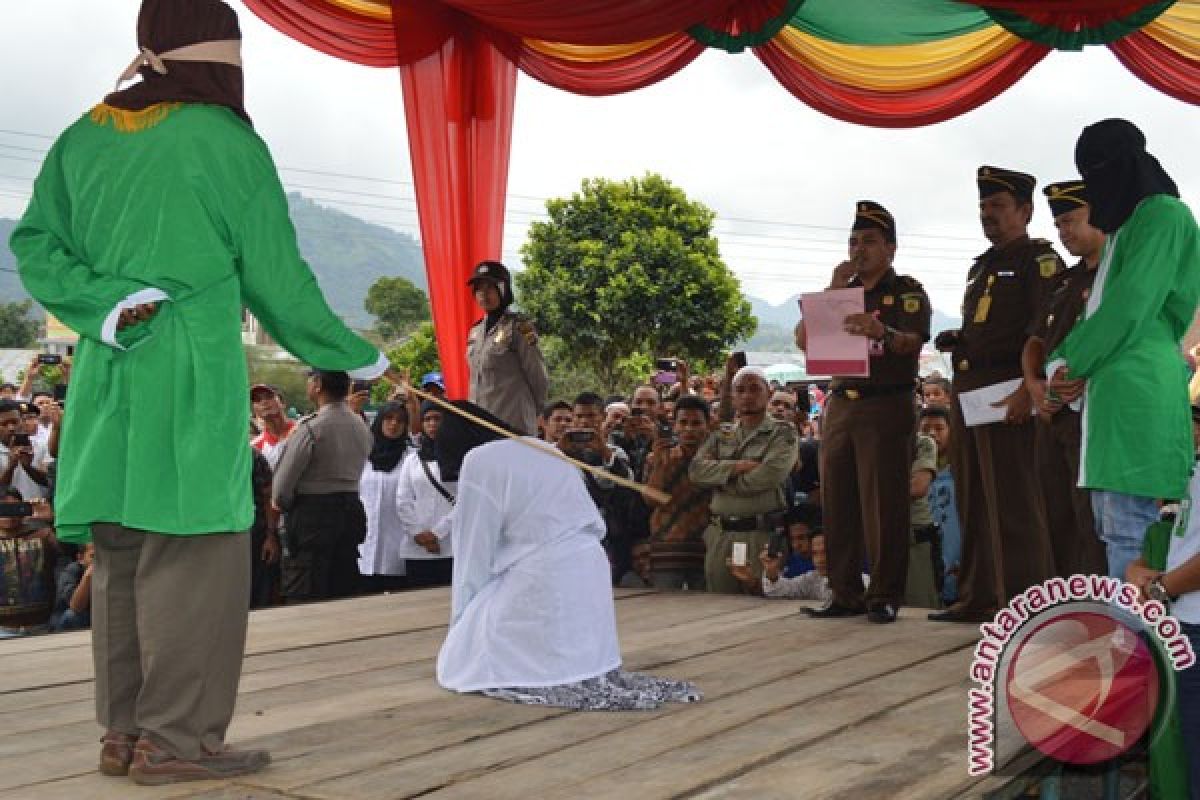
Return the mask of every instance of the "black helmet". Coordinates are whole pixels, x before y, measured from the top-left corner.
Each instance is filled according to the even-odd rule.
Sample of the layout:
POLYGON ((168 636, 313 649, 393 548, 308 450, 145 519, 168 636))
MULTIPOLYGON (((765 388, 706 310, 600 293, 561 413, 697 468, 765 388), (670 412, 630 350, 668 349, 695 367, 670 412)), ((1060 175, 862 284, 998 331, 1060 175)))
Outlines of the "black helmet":
POLYGON ((496 285, 500 293, 502 306, 507 307, 513 303, 514 297, 509 270, 500 261, 485 260, 478 263, 467 283, 473 288, 479 281, 489 281, 496 285))

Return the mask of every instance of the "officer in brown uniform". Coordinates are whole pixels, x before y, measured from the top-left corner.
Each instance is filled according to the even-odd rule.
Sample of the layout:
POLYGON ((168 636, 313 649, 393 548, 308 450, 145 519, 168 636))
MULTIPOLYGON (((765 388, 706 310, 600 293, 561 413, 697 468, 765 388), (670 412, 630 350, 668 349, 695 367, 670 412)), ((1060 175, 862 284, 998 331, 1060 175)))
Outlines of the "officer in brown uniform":
MULTIPOLYGON (((826 607, 807 611, 816 618, 846 617, 867 612, 870 622, 892 623, 905 596, 910 537, 910 480, 916 425, 915 391, 920 349, 929 337, 931 306, 923 287, 913 277, 898 275, 892 267, 896 249, 896 227, 892 215, 877 202, 859 201, 849 240, 849 259, 835 268, 829 289, 864 287, 865 313, 846 317, 845 331, 869 339, 869 377, 834 377, 822 422, 821 473, 822 504, 829 581, 833 597, 826 607), (861 575, 865 556, 870 565, 870 585, 865 591, 861 575)), ((805 332, 802 324, 797 332, 798 346, 805 348, 805 332)))
POLYGON ((1084 312, 1104 246, 1105 234, 1088 223, 1089 207, 1084 183, 1079 179, 1049 185, 1044 189, 1063 247, 1081 261, 1064 272, 1032 326, 1022 354, 1022 368, 1037 413, 1036 456, 1038 481, 1045 509, 1056 574, 1064 578, 1076 574, 1107 574, 1106 548, 1096 532, 1089 491, 1078 487, 1082 435, 1080 411, 1048 388, 1043 370, 1047 355, 1061 343, 1084 312))
MULTIPOLYGON (((1030 393, 1023 383, 1002 399, 1005 421, 966 427, 959 403, 954 405, 951 464, 963 538, 958 603, 928 616, 933 621, 980 622, 1027 587, 1053 576, 1053 562, 1033 460, 1035 432, 1030 393)), ((962 308, 963 326, 959 331, 945 331, 935 339, 938 349, 951 352, 956 395, 1023 377, 1020 355, 1030 326, 1064 266, 1048 241, 1028 237, 1027 228, 1033 213, 1032 193, 1037 180, 1032 176, 1007 169, 984 166, 977 173, 982 229, 993 246, 977 258, 970 270, 962 308)))
POLYGON ((495 261, 481 261, 468 282, 485 317, 470 329, 467 345, 467 358, 470 377, 469 400, 486 409, 523 434, 536 436, 538 415, 546 403, 548 375, 533 324, 522 315, 509 309, 514 300, 510 274, 504 265, 495 261))

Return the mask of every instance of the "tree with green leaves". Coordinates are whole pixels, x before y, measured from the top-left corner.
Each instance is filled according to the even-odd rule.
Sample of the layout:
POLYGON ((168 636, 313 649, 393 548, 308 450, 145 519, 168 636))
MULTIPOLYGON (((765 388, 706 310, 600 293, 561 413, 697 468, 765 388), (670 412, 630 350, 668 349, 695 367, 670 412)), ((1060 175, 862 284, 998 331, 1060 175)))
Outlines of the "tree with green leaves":
POLYGON ((719 254, 717 240, 712 236, 713 210, 688 199, 684 192, 660 176, 649 174, 624 181, 586 179, 578 193, 547 202, 548 221, 533 222, 522 255, 526 268, 515 276, 521 307, 543 331, 561 340, 568 359, 596 374, 608 390, 617 389, 632 358, 679 357, 692 362, 718 363, 725 348, 755 332, 756 320, 738 282, 719 254))
POLYGON ((386 353, 390 361, 395 367, 408 370, 414 385, 418 383, 423 374, 440 371, 440 365, 436 339, 432 323, 426 322, 421 325, 407 340, 386 353))
POLYGON ((0 304, 0 348, 22 349, 35 347, 41 330, 41 322, 30 316, 33 306, 31 299, 25 301, 0 304))
POLYGON ((431 318, 428 300, 424 292, 410 281, 402 277, 385 276, 378 279, 368 290, 364 304, 365 309, 377 319, 376 330, 385 341, 395 341, 410 333, 422 323, 431 318))

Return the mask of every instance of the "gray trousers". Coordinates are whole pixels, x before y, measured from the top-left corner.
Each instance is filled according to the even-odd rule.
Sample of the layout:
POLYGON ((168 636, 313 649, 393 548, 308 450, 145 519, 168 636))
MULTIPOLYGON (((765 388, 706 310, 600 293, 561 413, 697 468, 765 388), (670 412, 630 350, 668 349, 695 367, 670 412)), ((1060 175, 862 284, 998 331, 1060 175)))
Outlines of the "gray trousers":
POLYGON ((109 524, 92 525, 96 551, 92 588, 93 653, 95 668, 97 721, 108 730, 145 737, 183 760, 192 760, 221 749, 234 709, 245 646, 250 578, 250 538, 247 533, 182 536, 151 533, 109 524))

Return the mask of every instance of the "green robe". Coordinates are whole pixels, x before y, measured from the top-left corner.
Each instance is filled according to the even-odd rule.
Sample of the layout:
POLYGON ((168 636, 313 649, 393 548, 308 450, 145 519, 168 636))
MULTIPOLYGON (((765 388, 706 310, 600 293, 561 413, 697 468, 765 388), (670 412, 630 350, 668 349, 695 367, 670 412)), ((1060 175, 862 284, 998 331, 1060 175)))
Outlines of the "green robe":
POLYGON ((1187 387, 1187 369, 1179 344, 1191 323, 1200 297, 1200 232, 1186 204, 1166 194, 1147 197, 1116 233, 1109 236, 1084 317, 1050 356, 1049 374, 1064 360, 1071 378, 1086 378, 1080 477, 1080 487, 1154 498, 1181 498, 1187 494, 1194 453, 1187 387))
POLYGON ((186 535, 248 530, 253 522, 247 366, 241 338, 242 307, 248 308, 282 347, 313 367, 354 372, 356 377, 378 377, 386 363, 375 348, 352 333, 328 307, 307 264, 300 258, 285 196, 267 147, 249 126, 222 106, 163 105, 139 114, 123 114, 101 105, 70 127, 53 146, 36 181, 31 205, 10 239, 23 283, 38 303, 79 334, 58 463, 56 514, 59 537, 70 542, 88 541, 92 522, 109 522, 160 533, 186 535), (155 288, 169 297, 152 319, 113 335, 114 310, 125 298, 155 288))

